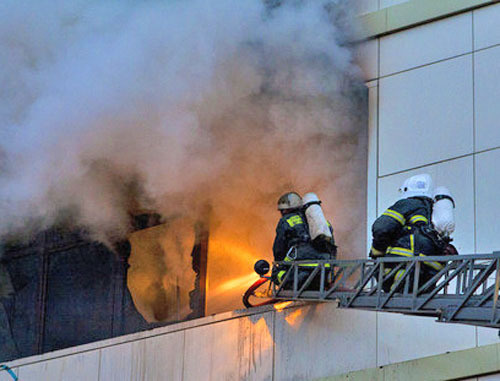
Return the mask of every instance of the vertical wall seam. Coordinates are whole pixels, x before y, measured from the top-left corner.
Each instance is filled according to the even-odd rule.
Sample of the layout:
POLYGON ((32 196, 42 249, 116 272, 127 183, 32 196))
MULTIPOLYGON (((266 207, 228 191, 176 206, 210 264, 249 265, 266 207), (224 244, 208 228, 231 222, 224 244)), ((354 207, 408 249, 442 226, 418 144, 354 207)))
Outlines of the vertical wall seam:
POLYGON ((275 379, 275 363, 276 343, 276 310, 275 310, 273 311, 272 312, 272 341, 273 345, 272 354, 272 372, 271 377, 272 381, 276 380, 275 379))
MULTIPOLYGON (((477 229, 476 225, 477 221, 477 206, 476 189, 477 185, 476 174, 476 123, 475 86, 475 35, 474 31, 475 27, 474 22, 474 11, 471 11, 471 24, 472 46, 472 128, 473 150, 472 160, 473 168, 473 226, 474 224, 473 230, 474 252, 477 253, 477 229)), ((479 329, 476 325, 475 330, 475 346, 477 347, 479 343, 478 336, 479 329)))
POLYGON ((184 381, 185 377, 185 366, 186 348, 186 334, 187 330, 183 330, 183 339, 182 358, 182 367, 181 376, 181 380, 184 381))
POLYGON ((98 352, 98 365, 97 380, 100 381, 101 379, 100 374, 101 376, 101 361, 102 353, 102 349, 99 349, 98 352))
POLYGON ((381 53, 380 44, 380 37, 378 40, 378 60, 377 67, 378 65, 377 74, 378 78, 377 79, 377 85, 376 114, 377 112, 375 125, 376 131, 376 142, 375 146, 376 152, 376 171, 375 175, 376 183, 375 207, 376 215, 378 215, 379 209, 378 211, 379 191, 379 178, 380 174, 379 170, 380 160, 380 151, 379 147, 380 143, 380 138, 379 134, 380 126, 380 88, 381 84, 380 77, 380 61, 381 61, 380 57, 381 53))
POLYGON ((477 252, 477 231, 476 227, 477 219, 477 206, 476 189, 477 185, 476 176, 476 149, 477 151, 476 142, 476 119, 475 90, 476 86, 475 81, 475 51, 474 16, 474 12, 471 12, 472 22, 472 77, 472 123, 473 145, 473 153, 472 157, 473 163, 473 204, 474 218, 473 222, 474 226, 473 232, 474 246, 474 252, 478 253, 477 252))
MULTIPOLYGON (((377 72, 376 107, 375 107, 377 115, 376 116, 375 126, 376 130, 376 146, 375 144, 376 153, 375 192, 375 215, 378 216, 379 210, 378 206, 379 198, 379 141, 380 119, 380 88, 381 84, 380 79, 380 74, 381 51, 380 47, 381 43, 380 38, 377 38, 377 47, 378 51, 377 58, 377 72)), ((378 367, 379 358, 378 354, 379 340, 379 313, 375 311, 375 363, 378 367)), ((380 7, 380 0, 379 1, 379 9, 380 7)))

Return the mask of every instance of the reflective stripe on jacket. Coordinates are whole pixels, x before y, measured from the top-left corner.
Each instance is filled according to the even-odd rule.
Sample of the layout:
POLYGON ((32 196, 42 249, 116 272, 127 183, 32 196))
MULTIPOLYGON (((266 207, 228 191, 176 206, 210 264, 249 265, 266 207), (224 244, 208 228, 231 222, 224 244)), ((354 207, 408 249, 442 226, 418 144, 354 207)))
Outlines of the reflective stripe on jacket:
MULTIPOLYGON (((424 197, 414 197, 400 200, 385 211, 374 223, 372 227, 373 239, 372 247, 374 252, 385 254, 402 256, 406 257, 418 255, 418 256, 439 255, 440 250, 431 239, 422 233, 423 229, 429 228, 431 219, 432 209, 432 199, 424 197)), ((442 266, 439 262, 427 262, 426 260, 425 264, 437 270, 441 270, 442 266)))

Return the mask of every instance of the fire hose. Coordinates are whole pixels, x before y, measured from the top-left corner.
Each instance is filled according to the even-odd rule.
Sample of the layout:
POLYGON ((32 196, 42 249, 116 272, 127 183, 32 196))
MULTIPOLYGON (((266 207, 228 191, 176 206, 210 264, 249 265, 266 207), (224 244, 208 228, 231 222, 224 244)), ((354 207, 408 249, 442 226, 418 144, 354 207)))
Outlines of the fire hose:
POLYGON ((248 308, 262 306, 276 303, 279 300, 273 299, 272 299, 256 304, 254 304, 250 303, 249 299, 251 296, 255 296, 255 291, 270 280, 268 279, 270 278, 262 277, 252 284, 243 295, 243 303, 247 309, 248 308))
POLYGON ((18 377, 17 376, 11 368, 6 365, 0 364, 0 371, 6 371, 11 376, 14 381, 18 381, 18 377))

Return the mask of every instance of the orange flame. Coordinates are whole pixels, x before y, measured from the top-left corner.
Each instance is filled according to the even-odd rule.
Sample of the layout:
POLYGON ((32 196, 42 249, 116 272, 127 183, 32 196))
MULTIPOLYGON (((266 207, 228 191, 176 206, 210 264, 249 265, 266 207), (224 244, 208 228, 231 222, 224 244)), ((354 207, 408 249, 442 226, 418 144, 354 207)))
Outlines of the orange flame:
POLYGON ((279 312, 283 310, 287 307, 293 303, 293 301, 284 301, 286 302, 282 302, 274 304, 274 308, 279 312))
POLYGON ((246 290, 258 279, 258 275, 253 272, 253 266, 255 261, 263 256, 262 254, 263 250, 259 241, 252 242, 246 238, 245 234, 237 234, 236 227, 242 228, 246 225, 242 223, 238 225, 234 224, 235 228, 230 232, 219 227, 212 232, 209 241, 208 266, 207 311, 208 314, 231 310, 242 307, 241 297, 246 290))
POLYGON ((298 308, 289 315, 285 318, 285 319, 289 325, 293 326, 299 323, 298 322, 299 317, 303 314, 303 310, 302 308, 298 308))
POLYGON ((225 292, 232 291, 236 289, 240 289, 253 283, 256 279, 257 275, 252 272, 252 273, 233 279, 227 281, 217 286, 213 292, 212 296, 219 295, 225 292))

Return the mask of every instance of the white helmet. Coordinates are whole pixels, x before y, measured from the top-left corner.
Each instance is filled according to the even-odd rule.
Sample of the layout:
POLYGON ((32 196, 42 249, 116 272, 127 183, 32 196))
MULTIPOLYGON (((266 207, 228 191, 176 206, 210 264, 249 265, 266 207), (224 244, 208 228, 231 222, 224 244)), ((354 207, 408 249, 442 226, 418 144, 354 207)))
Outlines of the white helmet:
POLYGON ((404 181, 403 185, 399 188, 402 198, 415 197, 423 197, 421 196, 432 198, 433 196, 433 182, 431 176, 428 174, 419 174, 421 175, 416 175, 409 178, 404 181))
POLYGON ((279 198, 278 203, 278 210, 283 211, 281 210, 296 209, 301 208, 303 204, 301 196, 298 193, 294 192, 290 192, 285 194, 284 194, 279 198))

